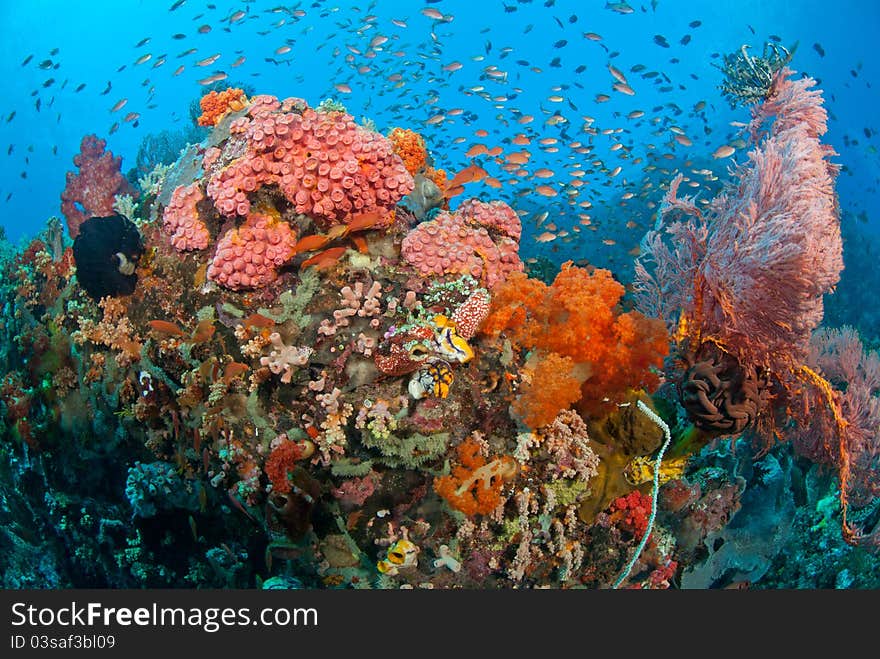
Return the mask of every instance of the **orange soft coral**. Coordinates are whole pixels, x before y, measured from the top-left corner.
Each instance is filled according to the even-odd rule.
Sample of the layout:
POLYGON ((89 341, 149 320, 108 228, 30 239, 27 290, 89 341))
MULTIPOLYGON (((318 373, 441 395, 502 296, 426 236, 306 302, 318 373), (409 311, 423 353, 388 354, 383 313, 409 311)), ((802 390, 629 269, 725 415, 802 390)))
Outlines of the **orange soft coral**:
POLYGON ((424 167, 427 159, 427 152, 425 142, 421 135, 409 129, 395 128, 389 132, 388 138, 392 143, 394 151, 403 161, 408 172, 413 176, 424 167))
POLYGON ((652 367, 659 368, 669 349, 669 339, 663 322, 658 319, 648 318, 637 312, 633 311, 618 315, 614 325, 615 349, 606 351, 601 363, 601 372, 585 381, 581 390, 582 397, 576 408, 583 414, 591 415, 605 411, 603 402, 606 395, 616 401, 627 389, 643 388, 649 391, 659 386, 659 377, 652 367))
POLYGON ((238 88, 228 88, 220 92, 211 91, 200 99, 200 106, 202 110, 202 115, 198 117, 197 121, 199 126, 215 126, 223 116, 230 111, 238 111, 243 109, 247 102, 247 98, 243 90, 238 88))
POLYGON ((540 307, 536 302, 544 299, 549 289, 541 280, 530 278, 523 272, 511 272, 502 284, 493 290, 490 312, 479 330, 484 334, 495 337, 503 332, 515 343, 527 346, 535 344, 531 331, 541 325, 534 316, 540 307))
POLYGON ((300 445, 294 441, 286 440, 274 447, 265 463, 264 470, 272 485, 273 493, 286 494, 291 491, 291 484, 288 478, 288 473, 294 468, 296 461, 303 457, 303 451, 300 445))
MULTIPOLYGON (((549 355, 555 353, 587 368, 593 373, 583 384, 578 408, 584 413, 599 413, 604 402, 621 400, 628 389, 657 386, 658 380, 651 367, 659 368, 668 350, 668 339, 662 321, 648 318, 637 312, 620 313, 617 306, 626 289, 607 270, 597 269, 591 272, 566 262, 550 287, 521 273, 514 273, 494 291, 491 312, 480 331, 494 337, 503 332, 514 343, 525 349, 538 349, 549 355)), ((537 394, 530 394, 522 404, 524 410, 536 407, 544 412, 524 415, 533 420, 554 418, 538 402, 537 394)))
POLYGON ((448 179, 446 171, 442 169, 438 169, 428 166, 424 172, 424 176, 434 182, 440 190, 445 190, 447 185, 448 179))
POLYGON ((581 385, 586 374, 579 378, 575 375, 576 367, 572 359, 552 352, 538 358, 537 364, 531 369, 530 381, 522 386, 520 395, 513 405, 514 412, 531 428, 537 428, 551 423, 559 413, 581 398, 581 385))
POLYGON ((503 502, 501 491, 504 482, 512 479, 519 473, 519 465, 510 455, 497 458, 487 463, 484 457, 480 453, 480 443, 470 438, 460 444, 457 448, 460 465, 453 468, 451 475, 438 477, 434 481, 434 489, 454 508, 470 516, 478 514, 489 514, 503 502))

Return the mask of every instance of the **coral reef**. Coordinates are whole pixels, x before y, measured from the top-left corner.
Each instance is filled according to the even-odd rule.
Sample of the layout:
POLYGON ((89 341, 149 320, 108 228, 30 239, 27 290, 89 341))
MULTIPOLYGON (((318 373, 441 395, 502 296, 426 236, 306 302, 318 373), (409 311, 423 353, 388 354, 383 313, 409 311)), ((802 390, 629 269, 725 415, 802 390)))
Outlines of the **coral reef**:
MULTIPOLYGON (((0 536, 4 587, 63 586, 266 588, 740 587, 785 577, 780 555, 792 552, 807 559, 794 579, 827 584, 807 539, 820 536, 841 566, 845 555, 828 530, 842 525, 864 562, 877 560, 878 360, 851 331, 814 333, 822 317, 821 296, 834 286, 840 264, 829 152, 819 141, 826 119, 818 96, 783 68, 752 118, 756 149, 705 213, 671 185, 658 230, 648 236, 638 272, 638 311, 609 270, 537 262, 530 278, 518 253, 523 230, 518 211, 502 201, 455 198, 480 172, 472 166, 447 181, 423 136, 403 127, 383 134, 354 120, 338 103, 245 94, 241 89, 211 92, 201 102, 202 138, 142 182, 137 200, 116 200, 133 214, 130 220, 86 206, 67 218, 74 248, 65 244, 59 220, 23 249, 0 257, 0 366, 0 536), (810 461, 838 469, 840 481, 817 472, 810 461), (769 447, 772 431, 794 442, 769 447)), ((97 140, 86 139, 71 188, 101 180, 94 203, 113 205, 120 193, 118 164, 97 140)))
MULTIPOLYGON (((514 274, 495 291, 491 312, 481 331, 492 336, 505 335, 515 344, 529 350, 538 349, 546 355, 559 355, 568 361, 535 373, 546 373, 550 379, 553 368, 558 368, 562 378, 555 386, 560 397, 556 410, 546 409, 540 419, 552 418, 558 410, 574 401, 581 411, 595 414, 607 410, 609 403, 620 402, 630 388, 654 388, 658 384, 657 375, 650 369, 660 367, 668 349, 667 336, 661 323, 636 311, 620 313, 616 308, 624 292, 623 286, 614 280, 608 270, 588 271, 566 262, 550 287, 542 282, 519 273, 514 274), (581 383, 580 395, 574 394, 574 379, 581 383)), ((549 382, 543 377, 541 384, 526 390, 539 392, 549 382)), ((549 405, 555 401, 554 396, 539 394, 549 405)))
POLYGON ((237 137, 227 143, 227 152, 219 156, 222 167, 212 170, 208 178, 207 191, 220 213, 226 216, 247 215, 251 207, 246 195, 268 184, 275 184, 298 213, 308 214, 325 225, 339 223, 353 213, 388 213, 398 201, 413 189, 412 178, 386 138, 358 126, 349 115, 339 112, 314 111, 299 99, 286 99, 282 102, 270 96, 256 96, 247 107, 247 114, 231 122, 230 131, 237 137))

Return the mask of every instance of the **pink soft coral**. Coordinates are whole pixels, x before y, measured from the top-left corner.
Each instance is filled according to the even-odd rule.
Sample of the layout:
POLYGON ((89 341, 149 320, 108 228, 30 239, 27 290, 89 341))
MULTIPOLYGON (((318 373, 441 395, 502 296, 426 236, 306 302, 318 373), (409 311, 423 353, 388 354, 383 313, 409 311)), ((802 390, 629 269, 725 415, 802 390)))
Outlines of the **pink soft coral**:
POLYGON ((114 201, 117 194, 132 194, 133 190, 120 172, 121 157, 114 157, 111 151, 105 151, 106 142, 95 135, 87 135, 82 138, 79 154, 74 157, 74 163, 79 169, 78 173, 68 172, 66 176, 66 186, 61 196, 62 202, 61 209, 66 218, 69 234, 73 239, 78 235, 80 224, 90 217, 106 217, 114 214, 114 201))

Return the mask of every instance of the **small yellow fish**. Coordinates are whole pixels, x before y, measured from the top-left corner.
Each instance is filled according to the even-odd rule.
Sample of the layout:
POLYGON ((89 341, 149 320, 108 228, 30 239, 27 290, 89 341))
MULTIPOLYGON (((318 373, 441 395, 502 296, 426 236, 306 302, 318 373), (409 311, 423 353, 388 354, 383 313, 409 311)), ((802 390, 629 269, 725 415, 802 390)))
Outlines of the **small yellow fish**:
POLYGON ((389 547, 385 558, 377 563, 377 570, 383 574, 396 575, 399 569, 403 569, 416 566, 417 564, 417 556, 420 549, 404 535, 404 538, 397 541, 389 547))

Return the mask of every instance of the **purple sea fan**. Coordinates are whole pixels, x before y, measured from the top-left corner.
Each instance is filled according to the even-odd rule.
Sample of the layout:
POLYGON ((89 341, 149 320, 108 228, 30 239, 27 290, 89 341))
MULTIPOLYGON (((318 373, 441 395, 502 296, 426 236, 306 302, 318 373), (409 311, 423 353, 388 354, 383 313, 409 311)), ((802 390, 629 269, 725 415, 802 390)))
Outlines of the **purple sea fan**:
POLYGON ((792 82, 790 69, 778 72, 767 100, 753 111, 755 133, 765 117, 776 114, 768 135, 749 153, 747 161, 734 170, 734 184, 712 201, 705 216, 689 198, 677 198, 680 175, 672 182, 660 220, 670 222, 649 233, 642 242, 643 257, 636 263, 636 287, 640 311, 660 315, 681 339, 690 339, 692 351, 708 338, 744 364, 761 366, 775 373, 804 359, 811 334, 823 317, 822 295, 833 290, 843 266, 838 212, 833 184, 837 169, 826 158, 833 153, 817 139, 826 131, 825 114, 820 93, 808 90, 816 83, 811 78, 792 82))

